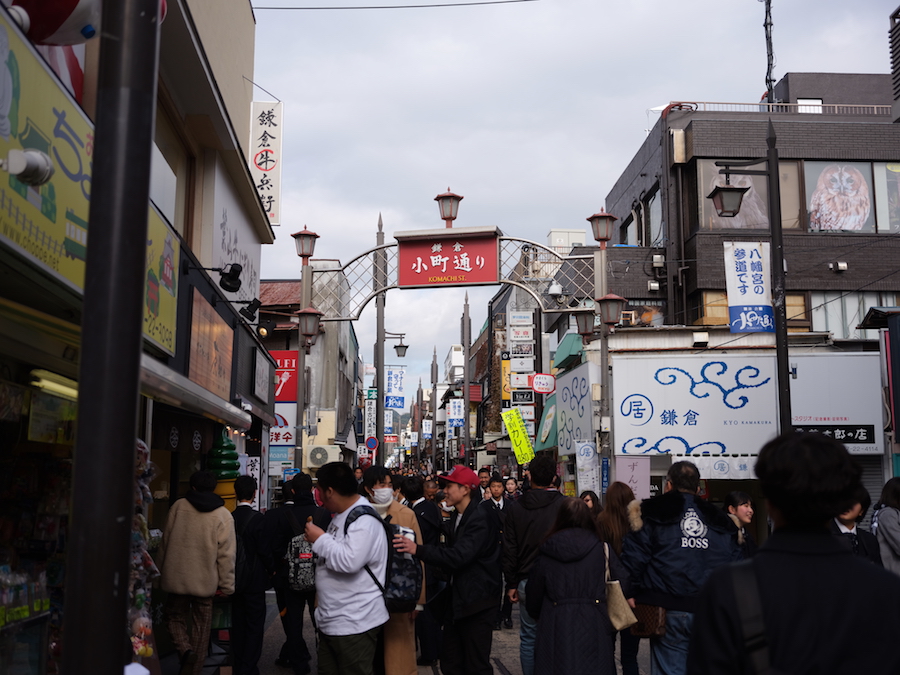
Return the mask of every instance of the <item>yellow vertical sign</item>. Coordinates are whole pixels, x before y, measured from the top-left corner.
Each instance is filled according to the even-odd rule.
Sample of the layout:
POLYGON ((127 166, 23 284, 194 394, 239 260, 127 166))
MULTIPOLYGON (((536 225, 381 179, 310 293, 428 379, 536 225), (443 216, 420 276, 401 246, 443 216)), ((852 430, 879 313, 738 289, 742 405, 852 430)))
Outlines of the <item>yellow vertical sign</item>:
POLYGON ((506 359, 501 361, 501 372, 502 400, 511 400, 511 390, 510 379, 511 367, 510 360, 506 359))
POLYGON ((519 464, 523 464, 532 460, 535 456, 534 450, 519 408, 511 408, 502 412, 501 416, 511 441, 512 447, 519 464))

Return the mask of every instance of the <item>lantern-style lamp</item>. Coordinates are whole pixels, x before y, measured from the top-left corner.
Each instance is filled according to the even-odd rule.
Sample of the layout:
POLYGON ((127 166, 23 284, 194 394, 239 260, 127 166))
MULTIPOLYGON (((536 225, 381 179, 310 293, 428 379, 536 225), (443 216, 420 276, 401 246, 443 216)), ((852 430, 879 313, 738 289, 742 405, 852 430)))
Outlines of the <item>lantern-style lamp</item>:
POLYGON ((585 338, 593 334, 595 323, 595 312, 579 312, 575 314, 578 334, 585 338))
POLYGON ((304 229, 291 235, 295 241, 297 255, 303 259, 303 264, 306 265, 309 258, 313 255, 317 238, 320 237, 315 232, 309 231, 304 224, 304 229))
POLYGON ((745 193, 750 190, 750 187, 741 187, 730 185, 726 177, 726 185, 722 186, 716 186, 707 197, 713 201, 713 204, 718 216, 727 218, 736 216, 739 212, 741 207, 742 199, 745 193))
POLYGON ((320 318, 323 313, 311 306, 297 312, 299 320, 299 332, 307 338, 311 338, 319 333, 320 318))
POLYGON ((447 228, 452 228, 452 221, 457 218, 459 202, 465 197, 451 193, 448 186, 448 191, 435 197, 435 201, 439 202, 441 217, 445 222, 447 228))
POLYGON ((399 343, 394 346, 396 353, 399 358, 404 358, 406 354, 409 345, 404 344, 401 338, 399 343))
POLYGON ((622 312, 627 302, 626 298, 610 293, 596 300, 602 324, 613 325, 619 323, 622 312))
POLYGON ((618 218, 602 210, 586 219, 591 223, 593 236, 595 241, 599 242, 602 248, 605 248, 607 242, 613 238, 614 232, 615 222, 618 218))

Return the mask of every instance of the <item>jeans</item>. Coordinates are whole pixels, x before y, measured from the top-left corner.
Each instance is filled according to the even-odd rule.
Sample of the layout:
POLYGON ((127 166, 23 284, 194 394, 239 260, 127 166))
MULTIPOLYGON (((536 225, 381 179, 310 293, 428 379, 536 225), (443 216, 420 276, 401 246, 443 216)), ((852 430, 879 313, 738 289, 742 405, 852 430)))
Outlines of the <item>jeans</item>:
POLYGON ((528 614, 525 605, 525 587, 528 579, 519 582, 517 590, 518 594, 518 602, 520 613, 520 660, 523 675, 534 675, 534 656, 537 628, 537 621, 528 614))
MULTIPOLYGON (((630 629, 625 629, 617 633, 620 641, 620 658, 622 669, 622 675, 639 675, 639 670, 637 660, 641 638, 632 635, 630 629)), ((616 634, 613 634, 613 645, 615 642, 615 638, 616 634)))
POLYGON ((666 634, 659 638, 651 638, 651 675, 685 675, 690 635, 694 617, 693 613, 678 611, 666 610, 666 634))

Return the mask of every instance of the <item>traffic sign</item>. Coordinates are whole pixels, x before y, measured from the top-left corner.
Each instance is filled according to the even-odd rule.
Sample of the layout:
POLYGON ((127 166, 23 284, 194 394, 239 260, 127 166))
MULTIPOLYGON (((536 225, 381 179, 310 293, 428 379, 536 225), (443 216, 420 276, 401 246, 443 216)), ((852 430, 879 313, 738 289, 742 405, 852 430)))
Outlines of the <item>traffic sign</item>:
POLYGON ((378 447, 378 438, 370 436, 366 439, 365 444, 366 448, 372 451, 376 450, 378 447))

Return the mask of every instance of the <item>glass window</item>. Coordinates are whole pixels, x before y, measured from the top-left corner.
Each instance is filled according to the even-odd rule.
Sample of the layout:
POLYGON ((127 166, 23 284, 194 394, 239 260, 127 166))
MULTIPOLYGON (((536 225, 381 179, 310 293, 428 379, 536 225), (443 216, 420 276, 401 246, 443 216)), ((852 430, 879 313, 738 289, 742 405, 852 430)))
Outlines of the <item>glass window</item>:
POLYGON ((649 231, 649 239, 645 244, 651 247, 662 247, 666 244, 663 229, 661 202, 658 189, 646 202, 646 209, 649 231))
MULTIPOLYGON (((718 173, 721 168, 715 166, 715 159, 697 160, 698 169, 700 225, 701 229, 709 230, 728 229, 769 229, 767 202, 768 198, 767 176, 751 176, 731 174, 729 182, 732 186, 749 188, 743 198, 740 212, 732 218, 724 218, 717 215, 711 199, 706 198, 716 186, 725 185, 725 176, 718 173)), ((741 169, 764 170, 766 165, 762 163, 741 169)))
POLYGON ((779 179, 782 228, 796 230, 801 228, 801 216, 802 194, 800 179, 799 162, 791 161, 779 161, 779 179))
POLYGON ((839 291, 811 292, 812 316, 812 330, 830 332, 835 339, 878 339, 878 331, 873 329, 861 330, 856 328, 871 307, 882 306, 896 306, 896 294, 875 292, 853 293, 844 293, 839 291))
POLYGON ((870 163, 858 162, 838 162, 806 161, 805 166, 805 177, 807 200, 807 214, 810 231, 842 231, 875 232, 875 222, 871 199, 872 191, 872 168, 870 163))
POLYGON ((190 181, 190 156, 176 129, 162 106, 158 106, 157 110, 152 169, 151 190, 151 198, 175 230, 185 238, 187 199, 190 181))
POLYGON ((881 163, 873 164, 874 174, 874 184, 877 228, 880 233, 893 233, 900 232, 900 163, 881 163))

